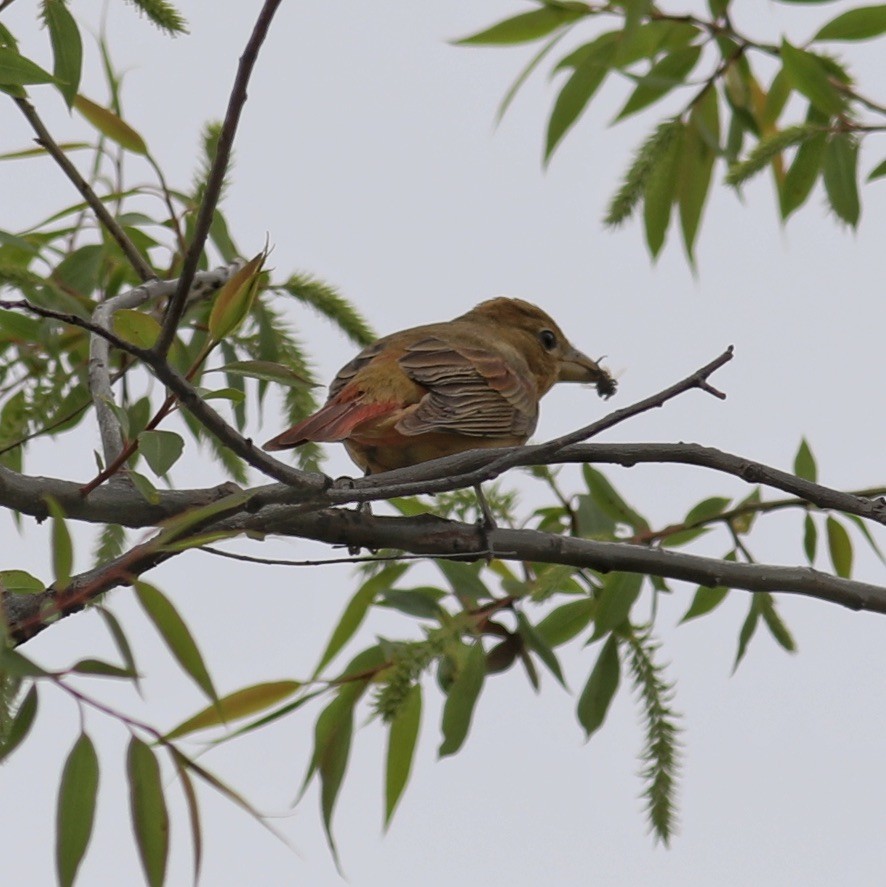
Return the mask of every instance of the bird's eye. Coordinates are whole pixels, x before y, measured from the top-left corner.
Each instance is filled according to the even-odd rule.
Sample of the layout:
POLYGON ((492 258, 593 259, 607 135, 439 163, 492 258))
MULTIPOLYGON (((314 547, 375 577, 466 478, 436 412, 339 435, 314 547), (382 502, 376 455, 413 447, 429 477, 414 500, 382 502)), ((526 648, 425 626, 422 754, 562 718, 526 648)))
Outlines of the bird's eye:
POLYGON ((554 333, 551 330, 545 329, 538 332, 539 339, 543 347, 548 351, 552 351, 557 345, 557 339, 554 333))

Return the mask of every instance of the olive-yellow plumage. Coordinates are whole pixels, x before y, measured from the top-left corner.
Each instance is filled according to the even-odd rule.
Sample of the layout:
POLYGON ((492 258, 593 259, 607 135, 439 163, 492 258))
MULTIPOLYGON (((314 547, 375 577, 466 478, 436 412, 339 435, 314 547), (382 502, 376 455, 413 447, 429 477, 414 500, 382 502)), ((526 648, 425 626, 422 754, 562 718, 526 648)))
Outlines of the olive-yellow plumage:
POLYGON ((328 401, 320 410, 264 444, 266 450, 290 449, 306 442, 343 442, 354 462, 369 474, 400 467, 475 448, 524 444, 536 428, 540 399, 558 381, 593 383, 605 398, 615 392, 616 382, 605 369, 573 347, 553 320, 541 309, 520 299, 494 298, 453 320, 421 326, 388 335, 364 349, 340 370, 330 386, 328 401))

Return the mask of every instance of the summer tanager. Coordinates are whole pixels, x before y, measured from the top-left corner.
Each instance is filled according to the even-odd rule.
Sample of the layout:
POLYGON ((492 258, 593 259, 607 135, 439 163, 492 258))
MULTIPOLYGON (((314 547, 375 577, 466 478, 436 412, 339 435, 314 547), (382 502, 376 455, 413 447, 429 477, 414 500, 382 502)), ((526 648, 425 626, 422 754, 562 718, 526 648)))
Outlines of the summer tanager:
POLYGON ((593 383, 602 397, 613 395, 617 384, 608 371, 574 348, 554 321, 542 309, 520 299, 496 298, 484 302, 451 321, 421 326, 388 335, 366 348, 340 370, 330 385, 328 401, 321 409, 263 445, 267 451, 294 448, 306 442, 342 442, 355 463, 368 474, 403 467, 474 448, 524 444, 536 428, 540 398, 558 381, 593 383))

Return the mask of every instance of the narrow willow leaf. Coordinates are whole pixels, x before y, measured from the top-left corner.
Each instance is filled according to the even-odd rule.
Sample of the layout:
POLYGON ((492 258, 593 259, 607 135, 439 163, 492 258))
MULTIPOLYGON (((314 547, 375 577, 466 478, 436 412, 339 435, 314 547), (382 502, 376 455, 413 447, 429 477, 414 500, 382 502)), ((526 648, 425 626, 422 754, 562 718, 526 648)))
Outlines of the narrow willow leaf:
POLYGON ((787 171, 780 193, 780 202, 782 218, 786 220, 792 213, 806 202, 821 172, 823 159, 827 138, 825 133, 820 132, 801 142, 794 159, 787 171))
POLYGON ((543 46, 523 69, 504 96, 496 112, 496 124, 500 123, 522 87, 541 63, 565 35, 565 32, 554 36, 543 46))
POLYGON ((23 570, 0 570, 0 590, 4 591, 11 594, 33 594, 41 592, 45 590, 45 586, 42 581, 23 570))
POLYGON ((0 47, 0 86, 18 86, 30 84, 40 84, 53 82, 53 76, 36 64, 12 49, 5 47, 0 47))
POLYGON ((47 506, 52 519, 51 536, 54 584, 57 590, 65 589, 70 583, 73 564, 73 549, 70 534, 66 524, 63 512, 57 502, 52 497, 46 497, 47 506))
POLYGON ((133 153, 144 155, 148 154, 147 145, 139 133, 112 111, 93 102, 82 95, 76 95, 73 104, 74 108, 97 130, 123 148, 133 153))
POLYGON ((748 645, 756 630, 758 623, 760 614, 760 610, 756 600, 756 596, 754 596, 747 616, 740 629, 737 653, 733 666, 733 675, 746 653, 748 645))
POLYGON ((440 619, 444 611, 439 602, 447 593, 440 589, 429 587, 420 587, 411 589, 392 589, 382 593, 380 599, 375 605, 394 609, 411 616, 422 619, 440 619))
POLYGON ((618 226, 630 217, 639 202, 652 175, 661 164, 667 160, 673 142, 679 139, 683 129, 683 125, 679 118, 672 118, 662 122, 641 145, 625 175, 623 182, 610 202, 604 221, 607 226, 618 226))
POLYGON ((237 329, 249 313, 258 290, 266 254, 262 252, 255 256, 228 279, 215 296, 208 323, 210 334, 215 341, 221 341, 237 329))
POLYGON ((327 665, 353 636, 362 623, 369 609, 379 594, 391 588, 409 566, 404 564, 393 564, 367 580, 352 597, 345 609, 328 642, 313 673, 315 677, 320 674, 327 665))
POLYGON ((559 93, 553 107, 548 125, 544 159, 546 164, 562 139, 584 110, 604 80, 612 65, 617 47, 616 43, 605 35, 591 45, 580 63, 575 67, 559 93))
POLYGON ((290 680, 283 680, 252 685, 241 689, 219 699, 218 703, 208 706, 184 721, 168 732, 164 738, 170 740, 201 730, 238 720, 268 709, 297 692, 303 686, 301 682, 290 680))
POLYGON ((711 181, 713 168, 719 149, 719 113, 717 91, 710 88, 695 105, 690 114, 682 145, 682 155, 677 197, 679 206, 681 226, 686 253, 692 263, 694 255, 694 246, 711 181))
POLYGON ((139 676, 129 668, 119 666, 94 658, 87 658, 79 661, 69 669, 70 673, 130 679, 134 679, 139 676))
POLYGON ((648 73, 639 79, 636 88, 614 120, 619 121, 648 106, 661 98, 674 88, 685 84, 686 79, 698 61, 701 53, 701 46, 689 46, 674 51, 652 65, 648 73))
POLYGON ((620 667, 617 638, 611 634, 604 644, 581 694, 577 706, 577 717, 586 734, 586 740, 602 725, 618 687, 620 679, 620 667))
POLYGON ((475 706, 483 685, 485 674, 485 656, 481 642, 477 641, 470 646, 459 671, 448 691, 443 713, 442 724, 443 740, 439 748, 440 758, 457 753, 467 737, 475 706))
POLYGON ((455 45, 509 45, 533 41, 549 35, 553 31, 578 19, 585 15, 589 14, 589 10, 573 9, 554 6, 547 6, 540 9, 524 13, 499 22, 489 28, 470 36, 454 41, 455 45))
POLYGON ((75 20, 62 0, 46 0, 43 6, 43 10, 50 35, 53 50, 54 66, 53 72, 61 92, 69 108, 72 108, 79 86, 82 67, 82 40, 75 20))
POLYGON ((596 611, 597 603, 593 598, 588 597, 561 605, 546 615, 535 627, 536 631, 549 646, 554 647, 562 645, 575 637, 587 628, 593 618, 596 611))
POLYGON ((153 472, 160 477, 165 476, 182 454, 184 447, 184 442, 181 436, 174 432, 153 430, 155 431, 145 431, 138 435, 139 449, 153 472))
POLYGON ((814 564, 817 548, 818 531, 814 521, 811 515, 807 513, 804 519, 804 535, 803 544, 805 555, 810 566, 814 564))
POLYGON ((171 757, 181 783, 189 818, 194 859, 194 884, 198 885, 202 864, 202 853, 203 841, 199 805, 195 789, 189 774, 180 759, 180 755, 172 754, 171 757))
POLYGON ((105 622, 114 641, 116 647, 125 666, 134 676, 134 682, 140 693, 138 670, 130 644, 119 622, 113 614, 101 605, 97 608, 102 618, 105 622))
POLYGON ((657 257, 664 243, 666 232, 670 222, 672 206, 676 197, 677 173, 682 146, 683 126, 681 122, 673 133, 659 160, 654 164, 647 177, 643 195, 644 225, 646 241, 653 259, 657 257))
POLYGON ((182 668, 198 686, 215 704, 219 701, 210 676, 200 652, 188 628, 174 606, 158 589, 141 580, 135 580, 133 586, 141 606, 158 631, 172 654, 182 668))
POLYGON ((886 160, 884 160, 873 169, 869 174, 866 181, 873 181, 881 178, 886 177, 886 160))
POLYGON ((252 378, 279 383, 291 387, 315 387, 314 383, 285 365, 271 361, 259 360, 247 360, 227 363, 220 367, 209 370, 206 372, 224 372, 231 375, 252 378))
POLYGON ((99 778, 99 763, 93 743, 85 733, 81 733, 71 750, 64 765, 59 790, 56 817, 56 867, 59 883, 64 887, 72 885, 89 842, 93 826, 99 778))
POLYGON ((817 468, 815 460, 807 441, 804 437, 801 441, 794 462, 794 474, 803 479, 815 483, 817 480, 817 468))
POLYGON ((597 602, 594 639, 599 638, 619 627, 628 619, 631 610, 641 591, 643 580, 642 574, 622 572, 613 572, 606 576, 602 591, 597 602))
POLYGON ((820 58, 814 54, 793 46, 786 40, 782 40, 780 53, 785 72, 793 87, 807 97, 814 106, 825 114, 832 115, 843 113, 845 105, 844 100, 830 81, 828 71, 820 58))
POLYGON ((831 136, 827 143, 824 154, 823 175, 826 192, 831 206, 838 217, 853 227, 857 225, 860 214, 860 202, 858 190, 858 141, 848 133, 839 133, 831 136))
POLYGON ((153 505, 159 504, 160 500, 160 494, 152 482, 144 475, 129 468, 127 475, 129 479, 145 501, 153 505))
MULTIPOLYGON (((38 694, 36 682, 30 688, 19 705, 4 736, 0 736, 0 764, 4 761, 21 743, 25 739, 33 724, 38 710, 38 694)), ((4 671, 1 666, 0 671, 4 671)))
POLYGON ((796 643, 789 630, 781 618, 776 609, 773 597, 767 593, 757 593, 759 610, 773 637, 779 645, 789 652, 796 652, 796 643))
POLYGON ((120 309, 114 313, 112 323, 113 331, 122 339, 142 349, 149 349, 155 344, 161 328, 157 320, 152 316, 141 311, 130 309, 120 309))
POLYGON ((830 558, 837 575, 843 578, 851 578, 853 558, 853 550, 851 541, 846 528, 833 517, 829 515, 826 521, 826 528, 830 558))
POLYGON ((449 560, 442 559, 436 561, 436 565, 444 575, 455 593, 459 598, 468 600, 475 604, 491 596, 489 589, 478 576, 478 566, 471 565, 449 560))
POLYGON ((711 497, 700 502, 689 511, 684 519, 684 523, 688 525, 705 522, 721 514, 730 504, 732 500, 725 497, 711 497))
POLYGON ((522 612, 517 610, 517 623, 518 633, 523 639, 527 648, 534 651, 564 689, 568 689, 563 673, 556 655, 550 646, 529 621, 522 612))
POLYGON ((630 506, 622 498, 604 475, 589 465, 584 465, 582 469, 583 475, 589 491, 595 502, 606 515, 616 521, 628 525, 637 533, 649 529, 649 523, 630 506))
POLYGON ((886 33, 886 5, 875 5, 850 10, 838 16, 823 26, 816 34, 813 40, 818 41, 850 41, 865 40, 886 33))
POLYGON ((704 615, 712 611, 721 604, 728 594, 729 589, 721 586, 715 587, 699 586, 689 607, 680 620, 679 625, 704 615))
POLYGON ((399 708, 389 727, 385 782, 385 812, 384 823, 386 830, 391 822, 398 803, 409 779, 421 722, 422 696, 420 684, 413 684, 399 708))
POLYGON ((52 674, 41 667, 12 648, 4 645, 0 645, 0 673, 16 677, 46 677, 52 674))
POLYGON ((133 736, 128 747, 127 760, 127 773, 129 786, 132 823, 142 865, 150 887, 160 887, 164 884, 168 853, 169 821, 158 762, 154 753, 148 745, 133 736))

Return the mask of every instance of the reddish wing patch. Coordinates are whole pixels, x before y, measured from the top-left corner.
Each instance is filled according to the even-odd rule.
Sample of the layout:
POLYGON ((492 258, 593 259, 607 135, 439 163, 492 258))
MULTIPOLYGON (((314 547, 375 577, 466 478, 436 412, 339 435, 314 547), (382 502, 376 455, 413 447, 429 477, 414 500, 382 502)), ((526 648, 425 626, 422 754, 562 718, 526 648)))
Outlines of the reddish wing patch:
POLYGON ((298 423, 263 445, 265 450, 273 451, 296 447, 306 442, 337 442, 347 439, 356 427, 369 420, 393 412, 398 406, 392 403, 362 403, 352 400, 347 402, 333 401, 328 403, 317 412, 298 423))

